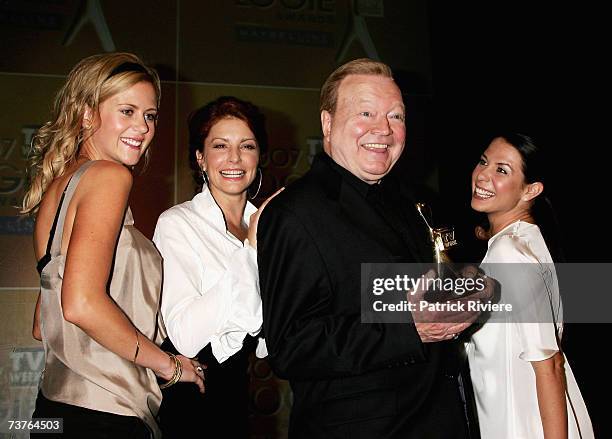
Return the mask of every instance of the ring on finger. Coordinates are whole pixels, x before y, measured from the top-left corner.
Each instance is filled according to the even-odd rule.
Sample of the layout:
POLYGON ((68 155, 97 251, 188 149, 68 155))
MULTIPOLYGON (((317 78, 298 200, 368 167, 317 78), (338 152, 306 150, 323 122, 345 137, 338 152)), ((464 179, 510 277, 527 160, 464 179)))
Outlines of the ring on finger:
POLYGON ((203 373, 203 368, 201 366, 197 366, 196 369, 197 372, 201 374, 203 373))

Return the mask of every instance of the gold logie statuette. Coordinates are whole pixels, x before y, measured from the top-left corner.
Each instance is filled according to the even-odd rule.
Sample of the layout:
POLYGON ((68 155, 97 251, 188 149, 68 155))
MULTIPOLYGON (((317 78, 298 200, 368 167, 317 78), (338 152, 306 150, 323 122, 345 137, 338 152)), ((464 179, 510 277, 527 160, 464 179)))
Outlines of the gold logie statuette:
POLYGON ((429 231, 431 243, 432 243, 434 260, 438 266, 438 273, 441 277, 443 269, 440 264, 452 262, 447 253, 449 249, 458 245, 453 227, 445 227, 435 228, 430 225, 431 221, 431 210, 423 203, 416 203, 416 208, 429 231), (426 209, 429 212, 429 221, 425 213, 426 209))

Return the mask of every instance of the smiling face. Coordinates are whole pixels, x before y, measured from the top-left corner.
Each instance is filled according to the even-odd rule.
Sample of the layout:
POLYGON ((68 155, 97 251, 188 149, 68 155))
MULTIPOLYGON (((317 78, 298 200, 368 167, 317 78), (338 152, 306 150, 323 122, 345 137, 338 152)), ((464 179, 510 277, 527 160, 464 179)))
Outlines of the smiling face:
POLYGON ((532 201, 536 196, 540 194, 543 188, 542 184, 538 182, 529 184, 525 182, 523 171, 523 160, 518 150, 502 138, 496 138, 491 143, 481 157, 472 174, 472 190, 471 207, 476 211, 486 213, 492 225, 499 225, 498 229, 518 219, 528 217, 532 201))
POLYGON ((85 129, 93 128, 93 134, 87 138, 82 146, 82 150, 90 159, 107 160, 116 162, 128 166, 136 165, 148 147, 154 136, 155 132, 157 116, 157 97, 153 85, 148 82, 142 81, 135 84, 127 89, 112 96, 100 103, 97 117, 92 117, 92 111, 87 109, 83 124, 85 129))
POLYGON ((371 184, 376 182, 388 173, 399 158, 404 147, 405 136, 404 107, 400 90, 391 78, 377 75, 350 75, 342 80, 338 89, 338 98, 335 112, 322 111, 321 118, 324 140, 324 148, 334 161, 362 180, 371 184))
POLYGON ((203 152, 196 151, 196 158, 201 169, 206 171, 211 192, 215 198, 222 196, 232 196, 237 195, 246 196, 246 191, 255 178, 259 161, 259 147, 255 136, 247 124, 243 120, 232 117, 228 117, 219 120, 213 125, 204 141, 203 152))

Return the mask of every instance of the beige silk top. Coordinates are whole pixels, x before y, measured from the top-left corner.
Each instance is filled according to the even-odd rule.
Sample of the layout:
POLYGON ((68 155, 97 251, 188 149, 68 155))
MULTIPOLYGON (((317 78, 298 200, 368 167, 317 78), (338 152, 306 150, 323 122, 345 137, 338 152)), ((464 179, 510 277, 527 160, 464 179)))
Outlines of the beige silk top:
MULTIPOLYGON (((41 275, 40 323, 45 356, 45 367, 41 381, 41 392, 48 399, 100 411, 142 418, 156 438, 162 436, 155 420, 161 401, 161 393, 152 370, 134 364, 101 346, 78 327, 64 320, 61 305, 61 294, 65 255, 60 254, 64 222, 68 206, 81 177, 94 162, 90 161, 80 167, 69 182, 59 215, 50 253, 51 259, 43 269, 41 275)), ((162 271, 162 260, 153 243, 134 227, 134 222, 129 206, 126 211, 115 251, 112 274, 108 291, 111 297, 142 334, 159 344, 165 335, 160 319, 158 325, 162 271)), ((133 341, 136 350, 136 334, 129 334, 133 341)))

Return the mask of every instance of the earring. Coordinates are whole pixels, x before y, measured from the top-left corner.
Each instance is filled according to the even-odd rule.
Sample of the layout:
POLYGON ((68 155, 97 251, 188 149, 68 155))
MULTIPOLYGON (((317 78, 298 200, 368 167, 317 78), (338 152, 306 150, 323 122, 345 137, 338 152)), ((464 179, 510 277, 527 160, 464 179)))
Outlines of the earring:
POLYGON ((254 195, 249 194, 249 190, 250 188, 251 187, 247 188, 247 194, 250 200, 252 200, 256 198, 261 188, 263 177, 262 171, 260 167, 257 168, 259 177, 259 182, 257 188, 257 189, 254 195))
POLYGON ((201 175, 204 183, 208 186, 209 182, 206 171, 203 169, 201 169, 201 175))

